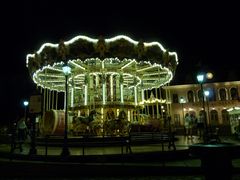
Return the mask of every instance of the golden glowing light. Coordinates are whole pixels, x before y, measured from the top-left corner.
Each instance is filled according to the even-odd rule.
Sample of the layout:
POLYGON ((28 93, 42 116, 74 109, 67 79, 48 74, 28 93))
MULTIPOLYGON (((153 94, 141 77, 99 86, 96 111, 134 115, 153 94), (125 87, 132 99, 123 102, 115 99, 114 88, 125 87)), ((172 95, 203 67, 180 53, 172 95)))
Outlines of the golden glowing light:
POLYGON ((206 75, 207 80, 208 79, 212 79, 213 78, 213 74, 210 72, 209 71, 206 75))

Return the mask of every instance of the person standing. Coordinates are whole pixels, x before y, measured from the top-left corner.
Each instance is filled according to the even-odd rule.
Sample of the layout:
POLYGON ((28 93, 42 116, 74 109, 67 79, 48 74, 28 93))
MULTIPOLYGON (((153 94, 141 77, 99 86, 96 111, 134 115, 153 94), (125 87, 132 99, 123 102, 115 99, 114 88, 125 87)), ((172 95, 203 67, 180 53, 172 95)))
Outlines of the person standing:
POLYGON ((24 142, 26 138, 27 128, 24 118, 22 118, 18 121, 17 126, 18 138, 20 149, 21 152, 22 150, 22 145, 24 142))
POLYGON ((189 113, 186 113, 185 117, 184 121, 185 120, 184 124, 185 126, 186 134, 185 135, 189 138, 187 139, 192 138, 192 121, 190 116, 189 113))
POLYGON ((199 116, 199 118, 197 120, 197 132, 200 140, 202 138, 204 127, 204 116, 202 112, 199 116))
POLYGON ((18 118, 11 123, 11 152, 13 152, 15 150, 16 146, 17 132, 17 122, 18 118))
POLYGON ((195 115, 194 114, 190 114, 190 120, 191 118, 190 123, 190 138, 193 138, 193 129, 196 128, 197 123, 197 119, 195 115))

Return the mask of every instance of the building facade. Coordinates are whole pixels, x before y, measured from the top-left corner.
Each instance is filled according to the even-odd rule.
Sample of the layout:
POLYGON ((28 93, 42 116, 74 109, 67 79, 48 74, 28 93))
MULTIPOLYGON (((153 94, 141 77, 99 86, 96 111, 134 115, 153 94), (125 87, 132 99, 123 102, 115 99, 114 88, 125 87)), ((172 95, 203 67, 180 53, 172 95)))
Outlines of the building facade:
POLYGON ((203 91, 207 91, 209 92, 208 96, 204 95, 204 104, 203 102, 202 93, 200 84, 175 85, 169 86, 164 86, 163 89, 166 89, 166 94, 170 94, 166 98, 166 102, 169 102, 170 106, 169 111, 170 109, 169 115, 170 114, 172 118, 175 125, 178 126, 184 125, 184 117, 186 113, 194 114, 198 118, 204 108, 207 116, 207 123, 216 126, 221 125, 228 126, 230 125, 229 114, 228 109, 240 106, 239 93, 240 95, 240 81, 234 81, 230 82, 226 82, 204 83, 203 86, 203 91))

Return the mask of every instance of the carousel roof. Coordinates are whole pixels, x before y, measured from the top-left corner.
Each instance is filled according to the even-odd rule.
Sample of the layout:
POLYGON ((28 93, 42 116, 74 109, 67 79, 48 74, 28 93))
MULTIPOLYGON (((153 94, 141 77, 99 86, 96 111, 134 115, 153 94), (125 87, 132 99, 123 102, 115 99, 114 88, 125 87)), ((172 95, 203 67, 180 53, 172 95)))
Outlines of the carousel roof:
POLYGON ((148 89, 161 86, 169 82, 172 78, 178 63, 177 53, 173 52, 170 52, 163 47, 159 42, 152 42, 148 43, 140 41, 135 41, 126 36, 121 35, 109 39, 105 39, 101 37, 98 39, 93 39, 86 36, 77 36, 67 42, 61 41, 57 44, 47 43, 43 44, 38 51, 33 54, 28 54, 26 60, 26 64, 35 83, 44 88, 61 91, 64 91, 65 81, 62 69, 63 64, 67 62, 72 69, 71 79, 81 88, 86 79, 85 75, 108 74, 119 76, 121 76, 123 83, 130 88, 134 86, 140 86, 144 89, 148 89))

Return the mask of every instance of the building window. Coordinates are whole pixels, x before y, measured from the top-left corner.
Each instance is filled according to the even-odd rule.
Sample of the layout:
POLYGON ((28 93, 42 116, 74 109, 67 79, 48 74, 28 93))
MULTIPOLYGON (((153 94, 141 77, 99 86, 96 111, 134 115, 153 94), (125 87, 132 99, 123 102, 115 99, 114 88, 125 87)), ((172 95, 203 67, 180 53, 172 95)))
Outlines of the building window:
POLYGON ((238 99, 238 95, 237 88, 234 87, 230 89, 231 99, 233 100, 237 100, 238 99))
POLYGON ((223 88, 222 87, 219 91, 219 96, 221 101, 225 101, 226 99, 226 90, 223 88))
POLYGON ((197 93, 198 95, 198 101, 201 102, 202 100, 202 91, 200 90, 199 89, 197 93))
POLYGON ((187 96, 188 94, 188 102, 193 102, 193 91, 190 90, 190 92, 189 90, 187 96))
POLYGON ((224 125, 229 125, 229 114, 227 110, 225 109, 223 110, 222 111, 222 120, 224 125))
MULTIPOLYGON (((199 117, 203 116, 204 112, 202 109, 199 113, 199 117)), ((205 113, 206 115, 206 110, 205 113)))
POLYGON ((173 103, 179 103, 178 96, 178 94, 173 94, 173 103))

